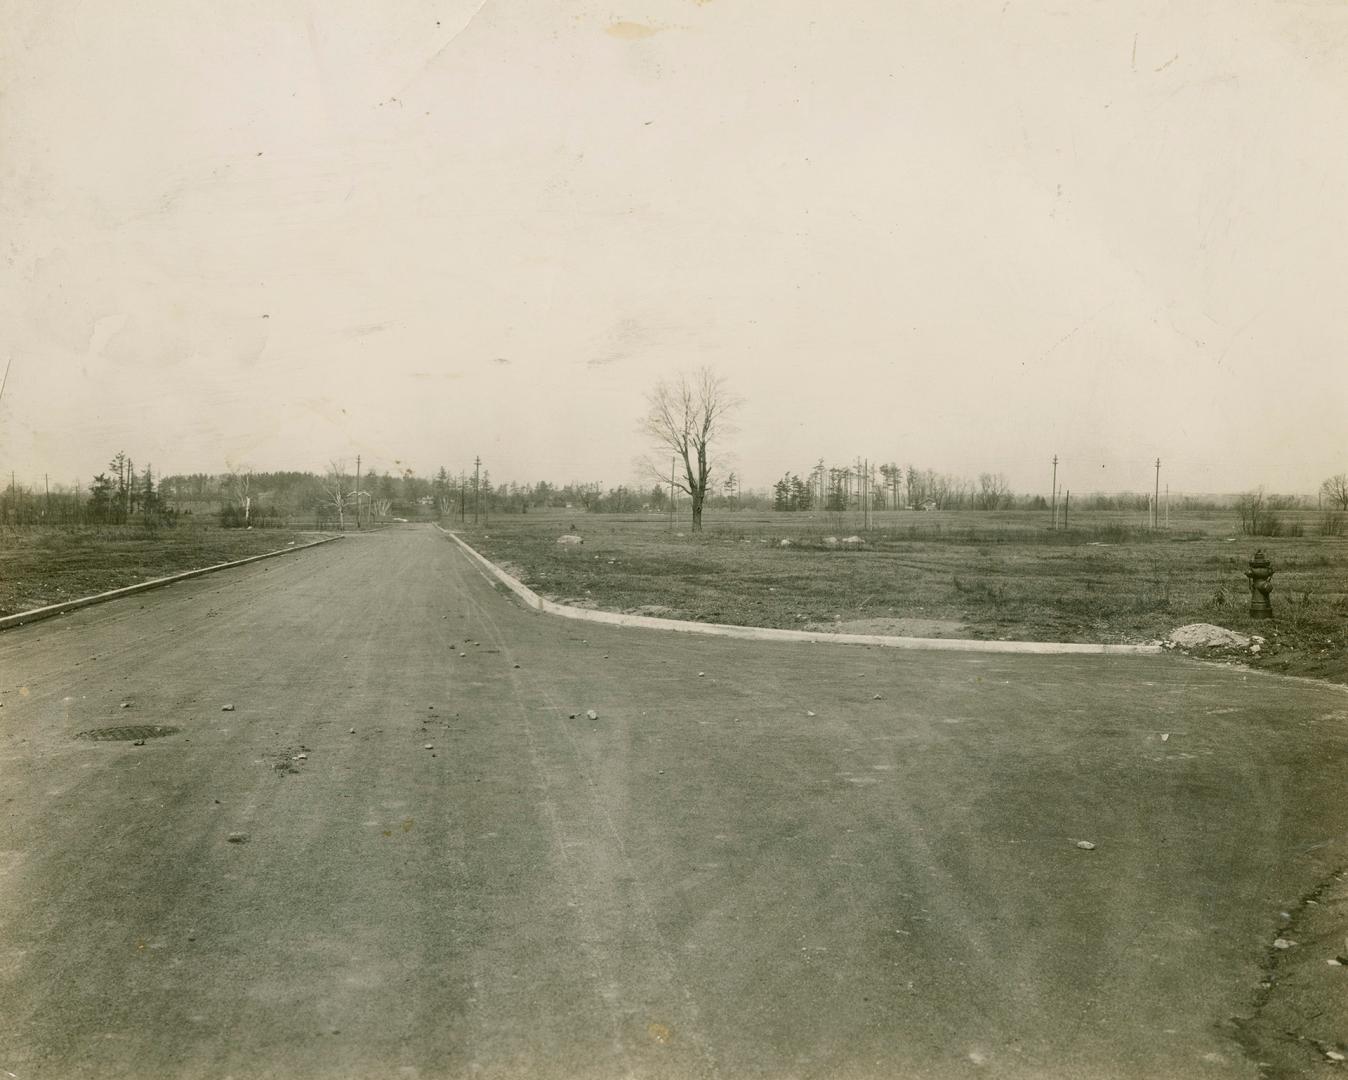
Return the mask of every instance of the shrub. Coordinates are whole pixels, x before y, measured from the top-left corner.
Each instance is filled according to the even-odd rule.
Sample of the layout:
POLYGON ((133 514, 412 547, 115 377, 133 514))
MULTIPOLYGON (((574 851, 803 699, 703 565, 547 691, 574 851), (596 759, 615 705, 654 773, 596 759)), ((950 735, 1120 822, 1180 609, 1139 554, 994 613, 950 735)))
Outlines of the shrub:
POLYGON ((1239 495, 1236 504, 1236 513, 1241 533, 1248 535, 1276 537, 1288 535, 1284 521, 1275 511, 1287 508, 1288 500, 1276 497, 1268 498, 1260 488, 1259 490, 1239 495))
POLYGON ((219 511, 219 517, 220 525, 225 528, 235 528, 244 527, 250 524, 243 508, 233 504, 224 504, 219 511))

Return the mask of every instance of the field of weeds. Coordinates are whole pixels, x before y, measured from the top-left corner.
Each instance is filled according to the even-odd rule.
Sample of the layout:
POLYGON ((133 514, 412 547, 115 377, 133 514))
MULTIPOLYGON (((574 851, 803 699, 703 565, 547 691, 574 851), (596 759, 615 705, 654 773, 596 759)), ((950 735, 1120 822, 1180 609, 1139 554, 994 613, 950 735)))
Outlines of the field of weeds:
POLYGON ((1074 512, 1068 529, 1051 530, 1044 514, 968 512, 878 514, 864 527, 859 515, 731 513, 707 516, 702 534, 692 534, 685 519, 555 513, 504 517, 459 530, 466 540, 549 599, 610 610, 759 626, 935 636, 1107 643, 1156 641, 1186 623, 1208 622, 1268 638, 1254 664, 1267 669, 1348 682, 1348 540, 1315 534, 1309 520, 1302 536, 1252 537, 1239 534, 1233 514, 1172 515, 1170 529, 1150 530, 1138 513, 1074 512), (1273 623, 1251 620, 1245 568, 1256 548, 1263 548, 1274 564, 1273 623), (558 545, 557 537, 574 530, 584 544, 558 545))
POLYGON ((181 523, 175 527, 155 526, 20 527, 0 529, 0 615, 8 615, 133 584, 182 571, 196 569, 305 542, 314 535, 283 529, 250 530, 181 523))

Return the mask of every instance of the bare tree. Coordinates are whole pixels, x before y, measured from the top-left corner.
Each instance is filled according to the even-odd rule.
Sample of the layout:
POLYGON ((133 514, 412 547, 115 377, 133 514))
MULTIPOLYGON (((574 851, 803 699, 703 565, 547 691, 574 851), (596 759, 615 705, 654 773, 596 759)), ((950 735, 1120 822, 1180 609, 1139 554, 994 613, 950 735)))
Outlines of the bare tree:
POLYGON ((1322 484, 1320 490, 1325 499, 1333 508, 1348 511, 1348 473, 1340 473, 1326 479, 1322 484))
POLYGON ((728 391, 724 380, 705 366, 695 373, 679 375, 676 381, 660 381, 648 396, 648 411, 640 426, 660 456, 643 460, 643 471, 651 477, 670 484, 689 495, 692 503, 692 529, 699 532, 702 527, 702 512, 715 462, 712 458, 713 447, 727 431, 727 417, 741 402, 728 391), (665 452, 674 455, 673 475, 662 463, 665 452))
POLYGON ((978 478, 979 488, 974 497, 974 505, 981 510, 996 510, 1009 505, 1012 495, 1010 487, 1003 474, 981 473, 978 478))
POLYGON ((1241 494, 1236 503, 1236 512, 1241 532, 1248 535, 1263 536, 1278 536, 1283 534, 1283 521, 1278 512, 1288 508, 1287 499, 1276 496, 1266 496, 1262 487, 1255 490, 1241 494))
POLYGON ((338 519, 339 527, 344 529, 344 510, 349 494, 346 490, 345 463, 340 461, 330 461, 328 471, 322 483, 324 497, 322 506, 326 509, 335 509, 338 519))
POLYGON ((252 475, 252 469, 229 464, 227 476, 230 498, 234 501, 238 508, 245 526, 250 523, 251 511, 251 500, 250 491, 252 475))

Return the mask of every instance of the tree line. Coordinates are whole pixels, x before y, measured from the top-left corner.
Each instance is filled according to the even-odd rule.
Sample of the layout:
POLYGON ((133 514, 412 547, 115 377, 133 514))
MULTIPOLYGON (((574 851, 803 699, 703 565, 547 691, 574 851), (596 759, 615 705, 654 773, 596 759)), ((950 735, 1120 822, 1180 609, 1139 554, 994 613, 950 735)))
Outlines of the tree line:
MULTIPOLYGON (((159 473, 149 464, 139 467, 128 452, 120 451, 90 481, 47 482, 36 488, 12 481, 0 491, 0 525, 124 525, 171 526, 181 521, 205 520, 231 527, 260 527, 307 523, 342 526, 405 519, 474 518, 559 508, 598 513, 666 512, 675 506, 667 486, 619 485, 605 489, 599 482, 493 482, 490 470, 451 472, 445 465, 427 477, 411 469, 355 471, 348 462, 333 461, 325 472, 233 468, 217 473, 159 473)), ((707 501, 714 508, 767 508, 767 499, 758 493, 740 493, 734 474, 707 501)), ((678 509, 687 509, 688 497, 676 491, 678 509)))
POLYGON ((1004 474, 982 472, 974 483, 962 477, 910 465, 902 467, 896 463, 875 463, 861 460, 843 465, 827 465, 822 458, 803 475, 789 471, 773 485, 773 508, 780 511, 807 511, 817 509, 835 512, 860 509, 864 506, 872 510, 901 509, 947 510, 973 508, 983 510, 1009 509, 1016 506, 1033 505, 1036 497, 1018 498, 1012 491, 1004 474))
MULTIPOLYGON (((849 511, 894 509, 955 510, 1048 509, 1044 495, 1017 495, 1001 473, 981 472, 975 480, 912 465, 864 460, 829 466, 822 457, 803 474, 788 471, 766 492, 744 491, 734 471, 718 476, 717 458, 740 401, 713 370, 704 368, 655 385, 638 428, 654 452, 640 462, 644 484, 603 489, 596 483, 492 483, 489 470, 461 468, 456 475, 444 466, 426 478, 401 465, 395 470, 351 470, 346 462, 331 461, 326 472, 265 472, 236 467, 219 474, 195 473, 157 476, 149 465, 138 471, 129 455, 120 450, 84 489, 79 481, 68 487, 45 480, 41 493, 11 483, 0 495, 0 524, 174 522, 182 515, 216 514, 223 525, 245 526, 290 523, 300 519, 339 523, 456 516, 478 520, 484 515, 552 508, 614 513, 665 512, 688 506, 694 530, 700 529, 704 508, 849 511)), ((1152 506, 1148 493, 1101 494, 1078 495, 1075 505, 1081 509, 1146 510, 1152 506)), ((1340 473, 1321 483, 1317 502, 1332 512, 1339 527, 1348 508, 1348 474, 1340 473)), ((1183 497, 1180 509, 1215 509, 1220 504, 1183 497)), ((1276 510, 1300 505, 1298 497, 1289 497, 1276 510)), ((1264 503, 1254 503, 1251 518, 1257 521, 1264 503)))
POLYGON ((61 524, 124 524, 139 522, 156 525, 173 516, 161 501, 159 481, 151 464, 138 469, 130 456, 122 450, 112 457, 104 471, 97 473, 87 485, 76 479, 70 484, 45 478, 41 488, 19 485, 11 475, 10 483, 0 495, 0 523, 12 525, 61 524))

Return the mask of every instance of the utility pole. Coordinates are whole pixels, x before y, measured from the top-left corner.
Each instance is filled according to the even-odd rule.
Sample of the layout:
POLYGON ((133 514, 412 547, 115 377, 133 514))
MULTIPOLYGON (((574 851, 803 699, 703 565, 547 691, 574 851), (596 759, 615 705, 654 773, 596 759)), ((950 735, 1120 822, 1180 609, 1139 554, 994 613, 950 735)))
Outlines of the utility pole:
POLYGON ((475 526, 479 521, 480 487, 480 456, 475 456, 475 481, 474 518, 475 526))
POLYGON ((361 527, 361 497, 360 486, 361 464, 361 455, 357 454, 357 465, 355 491, 356 503, 356 522, 358 531, 361 527))
POLYGON ((1053 529, 1057 530, 1056 494, 1057 492, 1056 479, 1056 472, 1058 461, 1058 456, 1055 452, 1052 459, 1053 470, 1052 493, 1052 515, 1053 529))
POLYGON ((1155 530, 1159 525, 1159 472, 1161 464, 1159 456, 1155 463, 1156 474, 1155 489, 1152 508, 1152 526, 1155 530))

